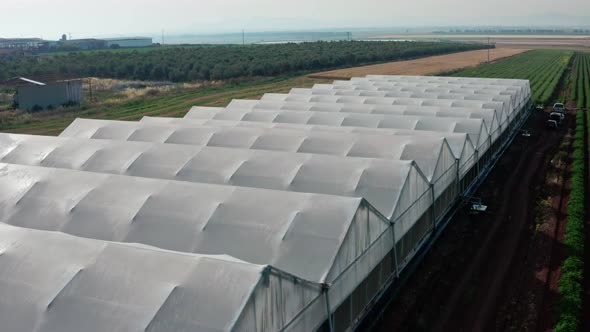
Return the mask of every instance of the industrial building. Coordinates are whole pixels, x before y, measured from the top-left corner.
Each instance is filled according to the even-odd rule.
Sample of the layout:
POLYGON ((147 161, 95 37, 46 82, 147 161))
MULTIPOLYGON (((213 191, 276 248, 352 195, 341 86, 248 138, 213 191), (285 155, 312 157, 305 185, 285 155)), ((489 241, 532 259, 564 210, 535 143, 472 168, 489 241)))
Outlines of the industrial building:
POLYGON ((83 100, 83 93, 82 80, 78 79, 74 80, 67 80, 45 83, 21 77, 10 79, 7 83, 16 87, 16 92, 14 96, 14 104, 20 109, 31 111, 39 111, 44 109, 48 109, 66 105, 79 105, 83 100))
POLYGON ((369 76, 306 89, 294 89, 288 94, 266 94, 260 101, 233 101, 225 108, 193 108, 183 119, 147 117, 138 122, 77 119, 56 138, 0 133, 0 193, 0 291, 9 301, 0 301, 0 320, 13 330, 60 331, 174 331, 335 332, 355 330, 387 291, 399 285, 399 278, 447 225, 458 202, 477 188, 518 132, 532 110, 530 83, 523 80, 403 76, 369 76))
POLYGON ((106 43, 106 48, 135 48, 148 47, 152 46, 152 38, 146 37, 124 37, 120 38, 111 38, 103 39, 106 43))
POLYGON ((32 50, 37 49, 48 43, 42 39, 38 38, 12 38, 8 39, 4 38, 0 38, 0 49, 9 49, 32 50))

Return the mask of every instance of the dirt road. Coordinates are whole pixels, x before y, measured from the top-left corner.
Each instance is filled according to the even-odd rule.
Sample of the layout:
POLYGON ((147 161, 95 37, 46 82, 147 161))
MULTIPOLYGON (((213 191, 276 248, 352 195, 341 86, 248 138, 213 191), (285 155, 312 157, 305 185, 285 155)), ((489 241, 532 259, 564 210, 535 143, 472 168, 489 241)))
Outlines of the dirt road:
POLYGON ((540 112, 532 115, 525 127, 531 129, 533 137, 517 137, 477 193, 489 207, 489 215, 471 216, 461 213, 455 218, 415 272, 396 300, 390 304, 376 331, 545 331, 545 326, 553 323, 554 317, 549 317, 549 323, 542 322, 539 312, 546 314, 545 307, 552 305, 557 297, 551 284, 563 248, 556 238, 563 229, 554 217, 553 226, 542 232, 535 229, 535 206, 538 195, 543 186, 550 159, 556 152, 567 128, 573 127, 573 116, 568 116, 564 129, 557 131, 548 131, 543 128, 546 115, 540 112))

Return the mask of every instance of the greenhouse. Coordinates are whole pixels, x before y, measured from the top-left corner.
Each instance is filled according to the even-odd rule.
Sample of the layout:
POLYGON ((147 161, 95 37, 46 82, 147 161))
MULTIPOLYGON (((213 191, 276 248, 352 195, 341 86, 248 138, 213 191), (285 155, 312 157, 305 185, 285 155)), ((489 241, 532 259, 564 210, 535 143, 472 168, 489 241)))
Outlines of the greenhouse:
POLYGON ((310 89, 298 88, 294 88, 290 90, 289 94, 318 95, 345 96, 389 97, 400 98, 446 99, 467 100, 493 101, 505 103, 510 113, 514 107, 511 96, 490 94, 475 94, 470 91, 464 94, 458 93, 454 93, 452 94, 444 91, 440 92, 414 91, 404 91, 401 89, 397 91, 393 89, 389 90, 380 90, 376 91, 372 90, 356 89, 322 89, 314 88, 310 89))
POLYGON ((511 96, 495 95, 473 94, 464 94, 428 93, 403 93, 384 91, 347 90, 337 89, 332 90, 320 89, 292 89, 290 93, 292 95, 334 96, 347 96, 370 97, 381 97, 404 98, 409 98, 413 100, 422 99, 426 101, 437 100, 449 100, 458 101, 465 100, 502 103, 495 105, 489 104, 483 106, 492 107, 499 113, 506 114, 506 118, 511 122, 516 113, 516 108, 512 105, 511 96))
MULTIPOLYGON (((239 330, 249 330, 248 326, 262 331, 269 328, 265 323, 271 322, 272 330, 280 330, 291 325, 316 329, 325 321, 332 309, 351 302, 338 320, 356 318, 359 312, 351 312, 350 308, 364 308, 385 284, 413 255, 413 248, 423 239, 412 239, 416 234, 401 226, 394 227, 362 198, 323 195, 151 179, 50 168, 0 164, 0 185, 7 190, 0 193, 0 209, 3 223, 18 227, 63 233, 91 239, 148 245, 181 253, 195 253, 205 255, 227 255, 253 264, 268 265, 306 282, 298 283, 304 289, 297 288, 268 295, 281 297, 272 301, 268 311, 261 311, 255 298, 250 310, 256 311, 249 318, 255 320, 239 330), (310 297, 306 287, 307 282, 324 285, 326 300, 301 301, 310 297), (275 309, 282 310, 280 315, 274 314, 275 309), (256 320, 262 320, 263 324, 257 325, 256 320)), ((209 304, 200 300, 189 307, 209 304)), ((85 287, 83 282, 73 289, 85 287)), ((176 288, 170 284, 169 292, 176 288)), ((171 309, 173 317, 179 315, 171 309)), ((214 300, 225 302, 223 297, 214 300)), ((100 270, 110 270, 107 265, 100 270)), ((118 293, 114 287, 112 296, 118 293)), ((69 305, 71 311, 75 302, 69 305)), ((253 290, 248 288, 241 293, 253 290)))
MULTIPOLYGON (((386 159, 352 158, 326 155, 183 145, 140 142, 127 142, 73 138, 47 137, 0 133, 0 163, 38 166, 151 178, 280 190, 357 197, 363 197, 388 219, 395 221, 411 207, 408 203, 417 202, 423 197, 427 203, 419 215, 423 215, 432 202, 429 182, 413 160, 407 161, 386 159)), ((401 222, 412 224, 415 220, 401 222)))
POLYGON ((280 111, 278 110, 299 111, 332 112, 375 114, 402 115, 413 115, 439 117, 449 117, 483 119, 490 121, 492 117, 496 117, 499 123, 505 122, 505 115, 502 113, 496 113, 495 109, 491 108, 476 109, 472 108, 429 106, 403 105, 348 104, 332 103, 310 103, 288 102, 272 102, 252 100, 234 100, 228 104, 227 109, 248 110, 267 110, 280 111))
POLYGON ((424 106, 447 107, 455 107, 479 109, 493 109, 500 113, 508 114, 509 110, 506 104, 502 102, 492 101, 484 101, 457 99, 431 98, 412 98, 390 97, 352 96, 313 95, 297 94, 280 94, 268 93, 263 96, 261 100, 265 102, 289 102, 312 103, 328 103, 351 104, 393 105, 424 106))
MULTIPOLYGON (((222 108, 207 108, 193 107, 185 117, 185 119, 199 119, 226 120, 256 122, 283 123, 345 127, 358 127, 384 129, 404 129, 416 131, 425 131, 466 133, 474 143, 480 153, 485 153, 487 149, 495 140, 490 134, 485 121, 481 119, 445 118, 436 118, 425 116, 406 116, 382 114, 365 114, 338 112, 315 112, 293 111, 241 111, 233 109, 226 110, 222 108)), ((497 131, 495 118, 492 118, 492 128, 497 131)))
MULTIPOLYGON (((176 331, 263 331, 262 326, 267 330, 277 331, 284 327, 304 308, 323 298, 321 285, 296 278, 272 267, 247 263, 228 256, 184 254, 136 244, 126 244, 86 239, 58 232, 40 231, 0 224, 0 292, 2 296, 0 303, 0 318, 3 330, 44 332, 67 331, 176 331)), ((310 315, 308 323, 300 320, 290 331, 314 330, 313 320, 319 321, 323 317, 310 315)))
POLYGON ((520 108, 526 101, 524 98, 524 93, 520 87, 510 86, 484 85, 464 85, 443 84, 407 83, 384 82, 374 81, 335 81, 331 84, 315 84, 312 89, 325 90, 354 90, 377 91, 407 91, 417 93, 437 93, 460 94, 468 95, 473 94, 496 95, 509 96, 514 108, 520 108))
MULTIPOLYGON (((437 118, 478 119, 483 119, 493 142, 500 136, 507 124, 503 113, 499 113, 493 109, 478 109, 446 107, 406 105, 387 105, 355 104, 333 103, 310 103, 288 102, 271 102, 247 100, 234 100, 228 105, 227 110, 233 110, 244 111, 248 110, 273 111, 303 111, 318 112, 351 113, 382 115, 407 116, 415 116, 437 118)), ((199 107, 193 107, 185 117, 192 118, 194 113, 198 111, 205 113, 209 112, 214 113, 217 108, 199 107)))
POLYGON ((423 136, 379 135, 336 132, 311 131, 271 128, 231 127, 190 127, 169 125, 154 126, 146 124, 115 121, 77 119, 59 136, 84 138, 158 142, 206 146, 267 150, 334 155, 346 157, 377 158, 401 160, 414 160, 433 186, 435 198, 435 213, 437 217, 443 214, 458 195, 458 167, 456 159, 450 147, 444 138, 423 136))
POLYGON ((531 110, 529 81, 514 80, 376 75, 294 90, 289 94, 265 94, 261 100, 233 100, 226 108, 194 106, 183 119, 145 117, 138 122, 76 119, 58 137, 0 134, 0 265, 0 316, 5 330, 49 332, 106 331, 353 332, 407 277, 464 201, 470 198, 514 137, 531 110))
MULTIPOLYGON (((376 95, 382 94, 386 96, 391 91, 396 89, 405 90, 411 89, 414 93, 414 96, 434 97, 448 99, 458 99, 488 101, 498 101, 506 103, 508 112, 498 112, 499 122, 505 125, 507 121, 511 121, 510 118, 516 116, 516 114, 522 107, 517 100, 516 95, 500 94, 486 90, 449 89, 431 88, 409 88, 405 87, 391 88, 359 86, 352 86, 330 85, 331 89, 324 84, 320 85, 316 84, 313 89, 318 94, 335 95, 344 95, 352 93, 353 90, 357 95, 362 96, 371 94, 376 95)), ((459 108, 452 111, 461 112, 465 111, 469 112, 478 111, 470 108, 459 108)))
POLYGON ((446 77, 424 76, 399 76, 377 75, 367 75, 366 77, 358 78, 352 78, 351 81, 362 81, 385 82, 396 82, 408 84, 414 83, 429 84, 442 84, 465 85, 473 85, 496 86, 504 87, 506 86, 519 88, 521 92, 521 95, 525 101, 529 99, 531 94, 530 82, 528 80, 510 79, 477 78, 463 77, 446 77))
POLYGON ((459 177, 462 182, 461 188, 464 188, 472 182, 477 173, 474 169, 478 161, 477 152, 474 145, 467 134, 459 133, 441 132, 417 130, 395 129, 379 129, 360 127, 335 127, 319 125, 306 125, 283 123, 273 123, 242 121, 214 120, 172 118, 156 117, 142 117, 141 123, 154 125, 163 124, 173 124, 179 126, 243 127, 276 128, 310 131, 321 131, 351 133, 386 135, 417 136, 442 137, 446 139, 453 154, 457 160, 459 167, 459 177), (466 173, 472 171, 473 175, 466 177, 466 173))

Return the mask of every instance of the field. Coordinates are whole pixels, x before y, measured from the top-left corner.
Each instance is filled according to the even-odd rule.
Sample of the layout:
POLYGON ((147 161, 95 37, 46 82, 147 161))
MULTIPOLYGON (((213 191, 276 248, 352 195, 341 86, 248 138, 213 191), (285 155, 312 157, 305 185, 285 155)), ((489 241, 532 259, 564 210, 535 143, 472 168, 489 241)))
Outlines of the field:
POLYGON ((533 93, 533 99, 535 103, 546 104, 550 101, 568 66, 573 53, 572 51, 549 50, 536 50, 512 57, 503 61, 484 65, 457 73, 453 76, 474 77, 481 77, 504 78, 526 79, 530 80, 533 93))
MULTIPOLYGON (((364 76, 370 74, 399 75, 424 75, 440 73, 464 68, 476 66, 487 61, 488 57, 488 50, 479 50, 439 56, 435 56, 427 58, 373 65, 323 72, 311 76, 313 77, 331 79, 348 79, 352 77, 364 76)), ((497 48, 490 50, 490 60, 494 61, 527 51, 523 49, 509 49, 497 48)))
POLYGON ((570 100, 577 100, 576 107, 579 108, 590 108, 590 53, 578 53, 573 63, 573 74, 570 81, 571 87, 570 96, 570 100))

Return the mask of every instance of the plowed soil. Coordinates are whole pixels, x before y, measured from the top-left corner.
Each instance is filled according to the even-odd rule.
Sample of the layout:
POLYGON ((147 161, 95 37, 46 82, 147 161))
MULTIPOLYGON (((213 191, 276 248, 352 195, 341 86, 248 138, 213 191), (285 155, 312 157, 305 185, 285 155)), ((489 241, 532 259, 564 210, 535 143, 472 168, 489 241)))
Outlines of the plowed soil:
MULTIPOLYGON (((464 68, 476 66, 487 61, 488 57, 488 50, 478 50, 438 56, 429 57, 413 60, 393 62, 381 64, 356 67, 324 72, 310 75, 309 77, 325 79, 349 79, 352 77, 359 77, 371 74, 384 75, 423 75, 434 74, 464 68)), ((490 61, 494 61, 525 52, 527 49, 496 48, 490 50, 490 61)))
POLYGON ((563 128, 555 131, 545 129, 543 125, 548 115, 539 111, 532 115, 524 127, 532 132, 531 137, 518 136, 489 175, 476 194, 489 208, 488 213, 475 216, 462 212, 455 217, 395 299, 388 307, 374 330, 384 331, 549 331, 555 322, 556 286, 564 253, 562 242, 565 225, 563 213, 567 202, 568 182, 563 182, 554 188, 546 188, 545 183, 546 174, 564 136, 574 125, 574 115, 567 115, 563 128), (553 216, 539 228, 535 223, 535 212, 539 193, 548 190, 555 194, 552 198, 553 216))

